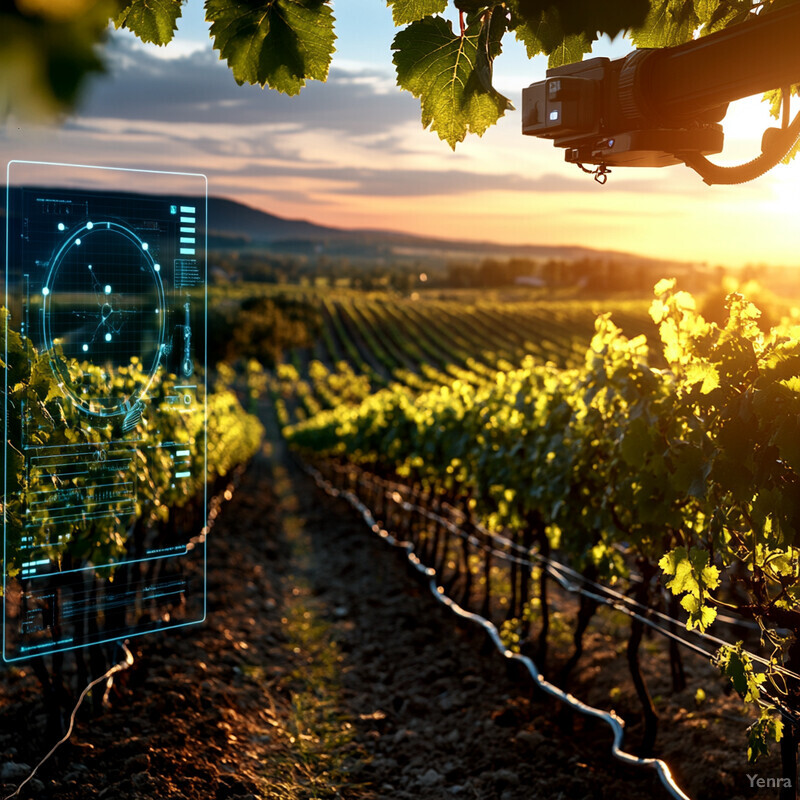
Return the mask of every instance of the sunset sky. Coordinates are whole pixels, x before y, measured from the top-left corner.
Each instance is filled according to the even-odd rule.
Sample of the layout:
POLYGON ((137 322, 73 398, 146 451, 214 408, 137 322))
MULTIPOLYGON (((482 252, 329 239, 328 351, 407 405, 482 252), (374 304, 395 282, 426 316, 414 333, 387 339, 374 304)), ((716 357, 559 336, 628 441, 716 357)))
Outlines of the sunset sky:
MULTIPOLYGON (((107 51, 108 74, 93 81, 78 112, 57 128, 15 124, 0 128, 0 149, 6 160, 23 159, 198 172, 208 175, 210 194, 230 197, 273 213, 341 227, 392 229, 447 238, 583 245, 714 264, 800 264, 800 163, 780 167, 760 180, 740 187, 708 187, 688 168, 614 170, 604 187, 563 161, 563 153, 549 143, 520 135, 520 111, 511 112, 482 138, 471 137, 454 152, 420 124, 418 101, 396 87, 390 47, 394 32, 390 11, 378 0, 345 0, 334 4, 339 39, 328 84, 310 82, 298 98, 289 98, 255 87, 239 87, 211 47, 200 0, 188 0, 175 42, 166 48, 144 45, 127 33, 114 33, 107 51)), ((736 103, 726 119, 725 163, 756 156, 768 113, 756 99, 736 103)), ((521 46, 507 38, 505 52, 495 63, 496 84, 520 109, 521 88, 544 76, 545 58, 528 61, 521 46)), ((620 39, 597 46, 596 54, 617 57, 629 52, 629 43, 620 39)))

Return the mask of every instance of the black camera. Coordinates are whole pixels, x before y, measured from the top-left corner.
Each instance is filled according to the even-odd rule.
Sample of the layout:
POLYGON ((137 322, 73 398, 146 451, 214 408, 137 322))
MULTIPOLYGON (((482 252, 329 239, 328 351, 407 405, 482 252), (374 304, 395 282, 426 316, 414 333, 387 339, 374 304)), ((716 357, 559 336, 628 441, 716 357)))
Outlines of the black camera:
POLYGON ((776 164, 800 136, 800 113, 790 125, 786 91, 782 128, 766 130, 761 155, 739 168, 719 167, 704 157, 722 150, 723 132, 719 124, 732 100, 800 83, 800 2, 751 13, 739 24, 695 38, 681 45, 658 49, 638 49, 622 59, 597 58, 548 70, 546 79, 523 90, 523 134, 552 139, 557 147, 565 148, 567 162, 596 165, 595 176, 600 180, 611 166, 664 166, 686 162, 708 183, 734 183, 752 179, 776 164))
POLYGON ((522 134, 552 139, 557 147, 565 148, 566 161, 580 164, 657 167, 683 163, 687 154, 708 155, 722 151, 724 135, 718 122, 726 114, 727 102, 687 115, 658 103, 654 90, 649 59, 661 51, 639 50, 622 59, 594 58, 587 61, 547 70, 547 78, 524 89, 522 97, 522 134))

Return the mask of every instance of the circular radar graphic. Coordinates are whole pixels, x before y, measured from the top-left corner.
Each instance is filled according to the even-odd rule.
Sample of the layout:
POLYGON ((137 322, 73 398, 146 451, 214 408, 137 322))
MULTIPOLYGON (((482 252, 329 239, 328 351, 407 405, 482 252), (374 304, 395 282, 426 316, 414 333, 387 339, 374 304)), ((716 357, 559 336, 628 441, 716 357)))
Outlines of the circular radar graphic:
POLYGON ((163 355, 166 323, 165 296, 159 268, 149 250, 148 243, 123 224, 110 221, 88 222, 68 233, 66 239, 51 257, 48 276, 42 288, 42 326, 43 340, 55 375, 63 391, 84 412, 102 417, 135 414, 139 400, 154 380, 163 355))

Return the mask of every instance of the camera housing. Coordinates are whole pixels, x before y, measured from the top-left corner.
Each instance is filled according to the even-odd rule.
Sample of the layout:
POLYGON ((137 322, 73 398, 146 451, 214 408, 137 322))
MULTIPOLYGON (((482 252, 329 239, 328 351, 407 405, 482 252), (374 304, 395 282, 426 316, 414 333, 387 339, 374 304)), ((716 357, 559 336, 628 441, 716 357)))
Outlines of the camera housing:
POLYGON ((524 88, 522 98, 522 134, 553 140, 555 146, 565 148, 565 160, 570 163, 615 166, 659 167, 684 163, 686 156, 715 154, 722 150, 724 139, 722 128, 718 123, 727 112, 727 102, 686 117, 660 108, 652 102, 648 86, 652 65, 651 58, 658 51, 638 50, 617 61, 602 57, 547 70, 546 79, 524 88))

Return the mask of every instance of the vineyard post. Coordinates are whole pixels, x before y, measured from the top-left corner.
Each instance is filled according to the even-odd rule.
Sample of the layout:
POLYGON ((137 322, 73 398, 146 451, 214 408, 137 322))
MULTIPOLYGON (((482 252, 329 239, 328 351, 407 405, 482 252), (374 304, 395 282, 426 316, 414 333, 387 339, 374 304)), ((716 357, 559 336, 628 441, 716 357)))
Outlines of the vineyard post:
POLYGON ((491 612, 491 575, 492 555, 488 548, 484 551, 485 555, 483 566, 483 578, 485 586, 484 598, 481 608, 481 615, 488 619, 491 612))
MULTIPOLYGON (((530 627, 530 615, 524 615, 524 610, 530 599, 530 581, 533 568, 527 563, 521 571, 521 584, 520 589, 521 605, 520 612, 522 616, 522 635, 524 639, 528 636, 530 627)), ((530 553, 534 543, 533 524, 531 519, 527 519, 522 534, 522 544, 525 549, 526 557, 530 561, 530 553)))
POLYGON ((441 554, 438 559, 435 553, 434 556, 433 566, 439 576, 440 582, 442 580, 447 562, 450 547, 451 535, 449 527, 445 527, 441 538, 442 548, 441 554))
POLYGON ((465 522, 465 535, 462 540, 462 554, 464 569, 465 580, 464 587, 461 598, 461 605, 468 610, 471 606, 472 582, 473 578, 470 560, 471 551, 469 538, 475 533, 470 519, 465 522))
POLYGON ((794 723, 790 720, 786 720, 781 741, 782 781, 780 800, 796 800, 798 793, 797 780, 798 776, 797 763, 797 737, 794 723))
MULTIPOLYGON (((93 644, 88 647, 90 668, 92 680, 97 679, 105 673, 108 668, 103 651, 103 646, 99 644, 93 644)), ((92 691, 92 709, 97 716, 102 712, 102 704, 103 690, 97 685, 92 691)), ((99 579, 92 574, 89 579, 91 586, 91 602, 93 607, 97 607, 98 601, 99 579)), ((89 621, 89 634, 96 637, 99 633, 96 617, 92 616, 89 621)))
MULTIPOLYGON (((639 650, 644 628, 644 622, 632 616, 630 633, 627 648, 627 657, 630 673, 643 710, 644 730, 641 747, 641 754, 648 757, 654 749, 658 725, 658 717, 641 670, 639 659, 639 650)), ((655 572, 654 567, 644 559, 637 559, 637 565, 642 577, 641 583, 637 587, 633 597, 642 606, 648 605, 650 584, 655 572)))
MULTIPOLYGON (((509 599, 508 608, 506 619, 509 620, 522 617, 521 610, 527 599, 518 589, 518 572, 523 572, 529 568, 518 565, 516 558, 510 559, 510 587, 511 595, 509 599)), ((521 537, 521 531, 517 530, 513 531, 503 530, 504 535, 512 540, 515 545, 519 546, 521 537)))
POLYGON ((538 656, 541 662, 541 669, 544 670, 548 649, 548 637, 550 620, 549 615, 548 590, 548 573, 547 566, 551 553, 550 542, 544 521, 538 512, 531 520, 534 525, 533 531, 534 537, 539 542, 539 550, 543 560, 540 566, 539 581, 539 593, 541 617, 541 627, 538 639, 538 656))
MULTIPOLYGON (((583 641, 585 633, 599 605, 598 601, 581 593, 579 604, 579 608, 577 620, 573 637, 574 651, 559 673, 559 684, 566 685, 574 668, 577 664, 583 652, 583 641)), ((587 582, 594 582, 597 578, 597 567, 591 562, 583 571, 583 576, 587 582)))
POLYGON ((439 543, 441 527, 441 523, 437 519, 432 526, 429 524, 423 527, 425 534, 423 548, 421 554, 426 563, 432 563, 435 558, 439 543), (431 526, 433 529, 431 532, 431 526))
MULTIPOLYGON (((798 736, 797 726, 793 720, 785 718, 781 746, 782 776, 784 785, 781 791, 780 800, 796 800, 798 793, 798 767, 797 758, 798 736)), ((797 626, 793 626, 794 641, 789 649, 786 665, 787 669, 797 672, 800 667, 800 630, 797 626)), ((790 693, 790 706, 795 709, 800 706, 800 687, 795 687, 790 693)))
MULTIPOLYGON (((678 643, 675 639, 670 639, 669 644, 669 651, 670 667, 672 683, 672 690, 677 693, 685 689, 687 684, 681 656, 678 643)), ((668 604, 668 614, 672 620, 669 624, 669 629, 674 635, 678 635, 679 629, 678 625, 674 620, 678 619, 679 607, 679 600, 678 596, 670 593, 668 604)))
POLYGON ((386 507, 386 488, 382 483, 376 482, 375 487, 375 505, 376 513, 385 523, 386 507))

